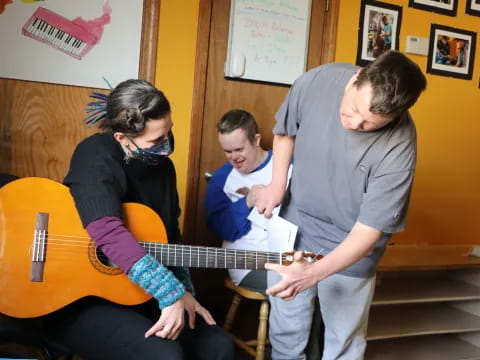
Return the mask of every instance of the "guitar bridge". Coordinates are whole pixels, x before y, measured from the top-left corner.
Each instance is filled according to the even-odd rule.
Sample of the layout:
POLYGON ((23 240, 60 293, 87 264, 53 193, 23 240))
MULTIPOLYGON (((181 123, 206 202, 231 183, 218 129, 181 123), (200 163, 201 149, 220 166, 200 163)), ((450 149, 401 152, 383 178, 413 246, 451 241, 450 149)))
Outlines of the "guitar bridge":
POLYGON ((32 253, 32 262, 31 275, 30 280, 33 282, 43 282, 43 276, 45 261, 47 245, 48 229, 48 222, 49 214, 42 212, 38 212, 36 218, 36 222, 33 242, 32 253))

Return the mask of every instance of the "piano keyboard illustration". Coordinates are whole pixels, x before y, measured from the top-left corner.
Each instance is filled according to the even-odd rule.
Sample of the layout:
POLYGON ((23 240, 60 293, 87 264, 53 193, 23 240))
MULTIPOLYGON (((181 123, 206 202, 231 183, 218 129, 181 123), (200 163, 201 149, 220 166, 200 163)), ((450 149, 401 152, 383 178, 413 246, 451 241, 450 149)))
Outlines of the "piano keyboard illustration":
POLYGON ((27 36, 51 46, 77 59, 81 59, 97 42, 96 37, 83 27, 43 7, 39 7, 33 14, 25 24, 22 29, 22 33, 27 36))

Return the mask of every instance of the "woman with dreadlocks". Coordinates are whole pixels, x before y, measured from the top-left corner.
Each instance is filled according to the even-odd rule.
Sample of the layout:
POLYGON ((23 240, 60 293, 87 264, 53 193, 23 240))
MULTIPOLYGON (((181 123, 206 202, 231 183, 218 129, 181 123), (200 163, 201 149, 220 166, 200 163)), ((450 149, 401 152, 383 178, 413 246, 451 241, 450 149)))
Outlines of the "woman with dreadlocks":
POLYGON ((159 215, 165 225, 169 243, 181 243, 178 219, 180 212, 176 184, 175 168, 169 157, 174 148, 170 105, 163 93, 145 80, 127 80, 115 87, 108 96, 97 93, 93 95, 98 101, 91 103, 90 113, 86 120, 88 125, 98 123, 103 132, 92 135, 81 142, 74 152, 68 173, 64 180, 72 195, 83 225, 100 250, 134 282, 151 295, 152 300, 138 306, 123 306, 99 298, 89 297, 80 300, 45 318, 49 334, 85 359, 111 360, 190 359, 234 359, 234 347, 231 339, 215 322, 210 313, 195 300, 188 269, 180 267, 168 268, 162 265, 141 246, 126 227, 122 219, 122 202, 135 202, 147 205, 159 215), (184 327, 184 319, 189 324, 184 327))

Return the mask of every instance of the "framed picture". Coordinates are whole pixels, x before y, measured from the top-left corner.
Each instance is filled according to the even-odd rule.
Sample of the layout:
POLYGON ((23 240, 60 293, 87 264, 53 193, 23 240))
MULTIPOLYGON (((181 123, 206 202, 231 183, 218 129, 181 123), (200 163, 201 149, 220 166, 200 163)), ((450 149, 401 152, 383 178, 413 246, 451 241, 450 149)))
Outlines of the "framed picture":
POLYGON ((0 61, 0 78, 5 78, 79 86, 108 89, 104 77, 114 86, 124 79, 133 78, 155 79, 156 40, 158 32, 158 12, 160 0, 136 0, 132 1, 108 0, 102 8, 102 2, 97 0, 50 0, 46 1, 11 2, 0 13, 0 45, 3 50, 0 61))
POLYGON ((472 79, 475 52, 476 36, 476 32, 453 28, 436 24, 431 25, 429 48, 427 67, 427 73, 465 79, 472 79))
POLYGON ((411 7, 434 12, 446 15, 452 16, 456 16, 458 4, 458 0, 409 0, 409 7, 411 7))
POLYGON ((480 0, 467 0, 466 9, 466 13, 471 15, 480 16, 480 0))
POLYGON ((394 50, 399 50, 399 37, 402 15, 402 7, 377 1, 367 0, 362 0, 361 7, 361 12, 359 22, 359 31, 358 38, 357 57, 356 61, 357 65, 363 66, 372 61, 382 53, 391 49, 394 50))

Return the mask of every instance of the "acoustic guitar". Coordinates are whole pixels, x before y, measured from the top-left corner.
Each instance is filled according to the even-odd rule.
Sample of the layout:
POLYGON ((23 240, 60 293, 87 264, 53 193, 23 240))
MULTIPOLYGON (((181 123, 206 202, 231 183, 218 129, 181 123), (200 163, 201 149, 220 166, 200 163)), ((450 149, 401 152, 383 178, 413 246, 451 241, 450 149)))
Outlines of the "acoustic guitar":
MULTIPOLYGON (((149 299, 150 295, 128 279, 119 268, 109 264, 105 257, 97 248, 82 225, 68 188, 57 182, 43 178, 30 177, 13 181, 0 189, 0 312, 11 316, 23 318, 41 316, 59 309, 76 300, 89 295, 101 297, 116 303, 127 305, 139 304, 149 299)), ((123 209, 126 226, 144 248, 166 266, 178 266, 212 268, 263 269, 266 262, 288 264, 293 261, 293 253, 281 253, 225 249, 221 248, 168 244, 165 228, 160 218, 152 209, 138 203, 125 203, 123 209)), ((317 257, 313 254, 306 254, 307 261, 314 261, 317 257)))

